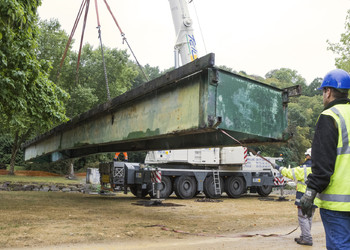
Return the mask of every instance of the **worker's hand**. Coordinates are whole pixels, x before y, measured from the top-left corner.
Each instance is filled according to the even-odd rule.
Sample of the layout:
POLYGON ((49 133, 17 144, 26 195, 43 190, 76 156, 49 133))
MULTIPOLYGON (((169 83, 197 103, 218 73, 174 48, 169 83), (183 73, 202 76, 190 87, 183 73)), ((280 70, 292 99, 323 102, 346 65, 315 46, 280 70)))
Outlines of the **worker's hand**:
POLYGON ((308 187, 307 188, 303 196, 301 197, 300 202, 301 207, 303 215, 306 215, 310 218, 312 215, 312 210, 313 202, 317 193, 317 191, 312 189, 308 187))
POLYGON ((278 170, 281 168, 279 165, 275 164, 275 169, 278 170))

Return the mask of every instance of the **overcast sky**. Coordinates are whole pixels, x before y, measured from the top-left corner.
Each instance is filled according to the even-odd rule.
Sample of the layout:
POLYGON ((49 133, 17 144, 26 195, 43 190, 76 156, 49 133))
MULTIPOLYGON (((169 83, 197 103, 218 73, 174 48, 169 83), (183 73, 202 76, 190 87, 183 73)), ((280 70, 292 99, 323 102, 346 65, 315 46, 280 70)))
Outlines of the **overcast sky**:
MULTIPOLYGON (((268 71, 284 67, 296 70, 306 79, 308 84, 316 77, 322 77, 330 70, 334 69, 335 55, 327 49, 327 40, 337 44, 340 40, 340 36, 345 30, 345 23, 347 11, 350 7, 350 0, 194 0, 194 4, 189 4, 190 13, 194 23, 195 34, 200 57, 212 52, 216 54, 216 65, 224 65, 238 71, 242 70, 249 74, 264 76, 268 71)), ((110 7, 139 61, 143 65, 159 66, 161 70, 174 66, 173 48, 175 41, 175 36, 169 4, 167 0, 107 0, 110 7)), ((42 0, 42 4, 39 8, 39 14, 42 19, 57 18, 65 31, 70 34, 81 4, 83 0, 42 0)), ((119 32, 103 1, 98 0, 103 44, 111 48, 127 49, 126 44, 122 44, 122 40, 119 32)), ((97 26, 96 14, 94 1, 91 1, 85 34, 84 43, 88 42, 96 48, 99 44, 96 26, 97 26)), ((79 46, 83 16, 74 37, 76 50, 79 46)))

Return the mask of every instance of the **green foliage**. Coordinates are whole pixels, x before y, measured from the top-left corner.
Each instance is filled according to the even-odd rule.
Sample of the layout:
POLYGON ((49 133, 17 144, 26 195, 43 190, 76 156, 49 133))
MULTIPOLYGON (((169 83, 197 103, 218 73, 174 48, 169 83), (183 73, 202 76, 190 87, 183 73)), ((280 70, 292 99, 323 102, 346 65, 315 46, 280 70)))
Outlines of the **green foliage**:
MULTIPOLYGON (((132 84, 132 80, 136 77, 137 73, 128 61, 128 56, 126 52, 122 50, 112 49, 105 47, 104 50, 104 55, 106 67, 111 98, 113 98, 122 94, 131 88, 132 84)), ((94 89, 94 93, 98 99, 98 103, 103 103, 107 101, 107 93, 101 53, 99 49, 93 50, 92 46, 88 44, 84 45, 81 57, 81 62, 79 70, 79 83, 82 86, 94 89)), ((72 75, 70 79, 75 79, 72 75)))
POLYGON ((94 94, 94 89, 88 87, 84 87, 79 84, 77 84, 76 88, 72 89, 70 94, 72 98, 68 101, 67 108, 67 113, 70 117, 74 117, 80 114, 94 106, 98 101, 98 97, 94 94))
POLYGON ((306 81, 301 75, 300 76, 296 70, 292 70, 287 68, 280 68, 282 69, 277 69, 269 71, 265 76, 266 78, 266 82, 273 86, 280 88, 286 88, 295 85, 301 85, 302 87, 306 87, 306 81))
POLYGON ((317 95, 322 95, 322 91, 317 90, 321 85, 323 79, 321 78, 315 78, 310 84, 302 89, 303 95, 309 96, 311 97, 317 95))
POLYGON ((38 59, 36 54, 38 33, 36 11, 41 2, 40 0, 35 1, 17 0, 2 0, 0 3, 0 31, 1 35, 0 44, 0 84, 1 88, 0 97, 0 125, 13 139, 13 147, 11 153, 11 173, 13 173, 15 158, 19 148, 20 144, 32 134, 42 132, 50 128, 58 123, 66 120, 65 111, 63 102, 68 96, 65 92, 50 81, 47 74, 49 67, 48 62, 38 59))
MULTIPOLYGON (((143 68, 144 73, 145 73, 149 80, 152 80, 160 76, 161 76, 161 72, 158 66, 156 67, 152 67, 148 64, 146 64, 143 68)), ((134 79, 132 84, 132 88, 134 88, 142 84, 143 83, 147 82, 147 81, 144 76, 139 67, 135 64, 134 65, 134 70, 138 72, 138 74, 135 79, 134 79)))
POLYGON ((348 10, 347 15, 345 22, 345 32, 341 34, 340 42, 338 43, 331 43, 328 39, 327 42, 329 45, 328 50, 330 50, 338 56, 335 60, 335 64, 337 68, 340 68, 345 70, 350 73, 350 10, 348 10))
MULTIPOLYGON (((63 56, 67 42, 69 38, 65 31, 61 29, 61 26, 57 19, 50 19, 49 21, 45 20, 40 20, 38 26, 39 28, 38 39, 37 56, 39 60, 43 60, 49 64, 52 70, 50 70, 49 79, 52 81, 57 83, 57 75, 62 56, 63 56)), ((68 66, 67 61, 64 61, 63 68, 68 66)), ((66 55, 69 57, 72 51, 68 50, 66 55)))
POLYGON ((146 151, 143 151, 139 152, 130 152, 128 153, 128 157, 130 162, 135 162, 144 163, 145 158, 147 153, 146 151))
POLYGON ((0 33, 2 33, 2 38, 0 41, 0 53, 1 57, 0 68, 0 82, 2 90, 0 93, 0 110, 2 115, 1 120, 3 126, 13 129, 17 131, 18 128, 25 129, 31 125, 35 125, 40 129, 46 129, 50 127, 57 121, 61 121, 65 119, 64 110, 61 100, 66 98, 67 94, 48 80, 46 70, 48 69, 46 63, 37 59, 35 51, 37 45, 36 40, 38 32, 36 25, 36 11, 39 1, 15 1, 1 1, 0 6, 1 18, 0 33), (35 122, 39 120, 43 120, 40 122, 35 122))

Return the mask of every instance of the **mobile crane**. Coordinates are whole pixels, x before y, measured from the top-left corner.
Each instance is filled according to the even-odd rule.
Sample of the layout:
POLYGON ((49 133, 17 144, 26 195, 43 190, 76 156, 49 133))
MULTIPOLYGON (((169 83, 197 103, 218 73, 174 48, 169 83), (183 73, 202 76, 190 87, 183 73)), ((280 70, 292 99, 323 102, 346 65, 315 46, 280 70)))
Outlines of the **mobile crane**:
MULTIPOLYGON (((274 178, 279 177, 279 172, 273 169, 271 165, 257 156, 247 154, 247 149, 244 147, 225 147, 221 148, 213 148, 174 150, 150 151, 146 154, 145 164, 122 162, 101 163, 99 167, 102 189, 106 189, 114 191, 123 191, 126 193, 128 188, 136 197, 144 197, 149 194, 152 198, 156 196, 155 182, 152 177, 157 171, 161 173, 160 184, 160 198, 168 198, 174 191, 178 198, 185 199, 190 199, 202 191, 208 198, 219 198, 224 191, 230 198, 238 198, 243 194, 247 192, 256 193, 263 197, 267 196, 271 193, 272 188, 283 184, 284 183, 274 184, 274 178)), ((273 164, 283 159, 281 158, 266 157, 273 164)))

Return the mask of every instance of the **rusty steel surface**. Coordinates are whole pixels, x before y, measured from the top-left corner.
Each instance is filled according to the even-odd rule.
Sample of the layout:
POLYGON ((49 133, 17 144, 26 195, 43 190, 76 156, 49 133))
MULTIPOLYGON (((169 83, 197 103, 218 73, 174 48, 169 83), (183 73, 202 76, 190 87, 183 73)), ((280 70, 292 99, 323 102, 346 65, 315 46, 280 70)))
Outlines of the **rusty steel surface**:
POLYGON ((210 54, 142 85, 95 108, 25 143, 25 160, 36 160, 52 161, 67 158, 73 158, 96 153, 122 151, 143 151, 147 150, 210 147, 237 145, 237 143, 220 132, 221 128, 241 142, 247 144, 283 142, 287 137, 285 130, 287 126, 287 106, 288 92, 264 84, 214 67, 214 54, 210 54))

